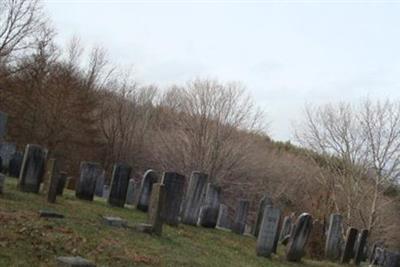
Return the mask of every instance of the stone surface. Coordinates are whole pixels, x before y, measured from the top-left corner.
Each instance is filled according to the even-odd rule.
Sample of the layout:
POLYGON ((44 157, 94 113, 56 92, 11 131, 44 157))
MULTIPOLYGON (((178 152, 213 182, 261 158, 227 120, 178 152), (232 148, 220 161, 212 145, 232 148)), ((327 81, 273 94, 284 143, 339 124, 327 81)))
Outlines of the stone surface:
POLYGON ((199 172, 192 172, 185 199, 185 206, 183 211, 182 220, 183 224, 195 225, 197 224, 201 206, 202 206, 205 194, 207 184, 208 176, 207 174, 199 172))
POLYGON ((300 261, 304 254, 304 249, 306 245, 312 229, 312 216, 307 213, 303 213, 297 219, 293 230, 286 248, 286 259, 289 261, 300 261))
POLYGON ((340 263, 341 262, 342 264, 346 264, 350 262, 350 261, 354 256, 354 248, 356 241, 358 233, 358 230, 354 228, 351 227, 347 229, 345 243, 342 254, 340 263))
POLYGON ((101 168, 99 163, 93 162, 81 162, 80 169, 80 174, 79 178, 75 187, 75 194, 77 198, 84 200, 92 201, 94 197, 94 193, 96 184, 97 177, 99 177, 102 173, 102 168, 101 168))
POLYGON ((41 146, 29 144, 26 147, 22 165, 20 174, 19 178, 18 187, 21 191, 25 192, 29 192, 38 193, 40 188, 41 183, 43 178, 45 165, 45 153, 41 146))
POLYGON ((108 199, 108 203, 112 206, 123 207, 126 201, 126 197, 131 171, 131 167, 126 164, 121 163, 117 163, 116 165, 115 163, 113 170, 111 183, 110 187, 110 191, 108 199))
POLYGON ((231 224, 229 218, 229 214, 228 207, 224 204, 220 204, 219 209, 218 217, 217 219, 217 223, 216 227, 222 228, 229 229, 231 228, 231 224))
POLYGON ((240 199, 236 211, 234 220, 232 226, 232 232, 239 234, 243 234, 244 232, 250 205, 249 201, 248 200, 240 199))
POLYGON ((3 139, 4 140, 7 130, 7 125, 8 115, 5 113, 0 111, 0 143, 3 139))
POLYGON ((2 170, 5 174, 9 169, 9 163, 16 151, 16 144, 12 143, 8 143, 4 142, 5 143, 0 143, 0 156, 2 159, 2 170))
POLYGON ((256 251, 258 256, 270 257, 271 253, 273 253, 275 249, 275 245, 277 238, 279 235, 279 225, 281 214, 280 208, 275 208, 267 204, 263 213, 263 217, 261 223, 260 228, 257 239, 256 251))
POLYGON ((15 152, 11 159, 9 163, 9 167, 8 172, 9 170, 9 176, 14 177, 19 177, 23 159, 23 155, 22 153, 17 151, 18 152, 15 152))
POLYGON ((165 172, 163 176, 162 182, 165 186, 165 203, 162 214, 162 217, 165 222, 166 223, 173 226, 177 226, 179 223, 179 218, 180 210, 183 198, 185 181, 185 176, 174 172, 165 172))
POLYGON ((102 197, 108 199, 110 191, 110 189, 109 185, 104 185, 103 188, 103 193, 102 197))
POLYGON ((359 233, 359 234, 356 242, 354 260, 354 264, 356 265, 360 265, 361 262, 364 258, 364 252, 367 241, 368 235, 368 230, 364 229, 359 233))
POLYGON ((331 214, 329 222, 329 226, 328 230, 327 237, 325 244, 325 257, 331 261, 335 261, 339 259, 341 254, 342 234, 342 216, 339 214, 331 214))
POLYGON ((49 160, 52 167, 51 170, 47 170, 45 171, 50 173, 48 173, 49 177, 49 185, 47 193, 47 201, 50 203, 55 203, 56 201, 57 193, 57 189, 59 181, 59 172, 58 163, 56 159, 51 159, 49 160))
POLYGON ((59 172, 59 175, 58 180, 59 178, 57 185, 57 195, 58 195, 62 196, 63 194, 64 189, 66 185, 67 178, 67 174, 68 173, 60 171, 62 172, 59 172))
POLYGON ((141 210, 142 211, 147 212, 148 210, 153 184, 158 182, 158 174, 153 170, 148 170, 144 173, 140 186, 140 190, 139 195, 137 201, 137 209, 141 210))
POLYGON ((383 259, 382 266, 385 267, 399 267, 400 265, 400 253, 396 252, 394 252, 384 249, 382 255, 383 253, 383 259))
POLYGON ((292 218, 289 216, 285 216, 283 220, 282 226, 279 237, 279 240, 282 244, 282 240, 284 240, 286 236, 290 235, 290 234, 292 227, 292 218))
POLYGON ((96 267, 96 265, 92 262, 88 260, 78 256, 66 256, 62 257, 56 257, 57 267, 96 267))
POLYGON ((199 217, 199 224, 204 227, 209 228, 213 228, 216 226, 218 217, 219 209, 221 194, 221 187, 210 183, 207 185, 206 196, 205 194, 204 204, 201 209, 199 217))
POLYGON ((144 223, 139 223, 134 226, 135 230, 141 232, 150 234, 154 233, 154 230, 153 225, 144 223))
POLYGON ((56 160, 53 158, 51 159, 49 159, 46 161, 44 170, 45 170, 42 181, 41 188, 41 192, 45 194, 47 194, 49 190, 50 180, 51 176, 52 176, 56 160))
POLYGON ((126 204, 131 205, 135 204, 134 203, 134 196, 135 198, 134 192, 135 186, 135 182, 132 178, 131 180, 130 178, 127 191, 126 200, 126 204))
POLYGON ((127 227, 127 221, 119 217, 107 216, 103 216, 103 223, 109 226, 118 227, 127 227))
POLYGON ((4 192, 4 186, 6 177, 5 175, 0 173, 0 194, 3 194, 4 192))
POLYGON ((263 212, 266 206, 268 205, 272 205, 272 200, 268 195, 264 195, 262 199, 261 199, 258 207, 256 219, 254 227, 254 234, 257 238, 261 223, 263 216, 263 212))
POLYGON ((153 228, 154 233, 158 235, 162 235, 162 229, 163 223, 162 212, 164 207, 165 201, 165 184, 155 183, 154 182, 150 198, 148 213, 148 222, 153 228))
POLYGON ((105 180, 105 171, 103 170, 99 176, 98 176, 96 180, 95 193, 96 196, 101 197, 103 196, 103 191, 105 180))
POLYGON ((64 218, 64 215, 60 213, 50 210, 42 209, 44 210, 39 210, 39 217, 48 218, 64 218))

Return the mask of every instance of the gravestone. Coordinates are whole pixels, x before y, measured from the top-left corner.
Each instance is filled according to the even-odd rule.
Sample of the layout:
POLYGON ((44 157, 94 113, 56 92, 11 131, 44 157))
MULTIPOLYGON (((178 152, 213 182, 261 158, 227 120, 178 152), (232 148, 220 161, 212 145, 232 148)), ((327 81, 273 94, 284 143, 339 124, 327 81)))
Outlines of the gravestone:
POLYGON ((49 184, 47 192, 47 201, 50 203, 55 203, 56 201, 59 176, 58 163, 56 159, 50 159, 49 162, 51 166, 52 167, 48 170, 46 170, 47 174, 49 178, 49 184))
POLYGON ((131 167, 126 164, 121 163, 117 163, 116 165, 115 163, 113 170, 109 196, 108 198, 108 202, 111 206, 124 207, 124 205, 126 201, 126 196, 130 177, 131 171, 131 167))
POLYGON ((290 234, 292 227, 292 218, 289 216, 285 216, 283 220, 282 227, 279 238, 280 243, 281 242, 290 234))
POLYGON ((3 194, 4 192, 4 186, 6 177, 5 175, 0 173, 0 194, 3 194))
POLYGON ((93 162, 88 162, 84 161, 86 162, 81 162, 80 169, 80 174, 79 178, 75 187, 75 194, 77 198, 84 200, 93 201, 97 177, 99 177, 103 171, 99 163, 93 162))
POLYGON ((356 243, 354 259, 354 264, 359 266, 364 257, 364 252, 368 236, 368 231, 367 229, 363 229, 359 234, 356 243))
POLYGON ((279 234, 278 231, 281 214, 280 208, 275 208, 267 204, 263 213, 263 217, 261 223, 260 228, 257 239, 257 243, 256 248, 257 256, 269 257, 274 252, 276 240, 279 234))
POLYGON ((325 245, 325 257, 330 260, 335 261, 339 259, 340 257, 341 252, 342 236, 342 216, 339 214, 331 214, 330 218, 329 225, 326 242, 325 245))
POLYGON ((358 230, 354 228, 351 227, 347 229, 345 243, 341 259, 341 263, 344 264, 346 264, 350 262, 350 261, 354 256, 354 248, 356 241, 358 233, 358 230))
POLYGON ((231 225, 229 219, 228 207, 224 204, 220 204, 219 206, 219 210, 216 227, 220 228, 229 229, 231 228, 231 225))
POLYGON ((303 213, 297 219, 293 230, 291 235, 289 239, 289 242, 286 249, 286 257, 288 261, 300 261, 304 254, 304 249, 306 245, 312 229, 312 219, 311 215, 307 213, 303 213))
POLYGON ((140 192, 137 201, 137 209, 141 210, 142 211, 147 212, 149 205, 150 198, 152 190, 152 187, 154 183, 158 182, 158 174, 153 170, 148 170, 144 173, 140 186, 140 192))
POLYGON ((110 193, 110 189, 109 185, 104 185, 103 188, 103 193, 102 197, 106 199, 108 199, 110 193))
POLYGON ((242 235, 244 232, 248 214, 250 204, 248 200, 240 199, 242 200, 239 200, 238 206, 236 210, 234 221, 232 225, 232 232, 242 235))
POLYGON ((165 204, 162 213, 162 219, 168 224, 176 227, 179 223, 179 215, 183 197, 184 192, 185 176, 174 172, 165 172, 162 179, 162 182, 165 186, 165 204))
POLYGON ((2 169, 5 174, 9 169, 9 163, 16 151, 16 144, 12 143, 8 143, 4 142, 5 143, 0 143, 0 156, 2 160, 2 169))
POLYGON ((190 180, 186 194, 185 200, 186 200, 182 218, 182 222, 189 225, 196 225, 197 223, 206 188, 208 178, 207 174, 199 172, 192 172, 190 180))
POLYGON ((11 159, 9 163, 9 176, 14 177, 19 177, 23 159, 23 155, 22 153, 17 151, 18 152, 15 152, 11 159))
POLYGON ((127 220, 125 220, 119 217, 107 216, 103 216, 102 220, 105 225, 116 227, 127 227, 128 225, 128 224, 127 220))
POLYGON ((153 232, 157 235, 161 235, 162 233, 162 224, 163 226, 162 212, 164 207, 165 201, 165 185, 163 184, 158 183, 154 183, 152 187, 152 190, 149 203, 148 216, 148 222, 151 226, 152 224, 153 232))
POLYGON ((8 115, 5 113, 0 111, 0 142, 5 139, 5 137, 7 130, 7 125, 8 115))
POLYGON ((52 159, 48 159, 45 164, 45 173, 44 173, 42 182, 41 187, 41 192, 45 194, 47 194, 49 190, 50 181, 51 177, 53 174, 53 172, 55 165, 56 160, 53 157, 52 159))
POLYGON ((67 174, 68 173, 60 171, 62 172, 59 172, 59 179, 57 185, 57 195, 58 195, 62 196, 63 194, 64 189, 66 184, 67 176, 67 174))
POLYGON ((213 228, 216 226, 217 222, 220 202, 221 192, 221 187, 210 183, 207 185, 206 196, 205 194, 204 204, 201 209, 199 216, 199 224, 204 227, 209 228, 213 228))
POLYGON ((24 192, 28 192, 39 193, 40 185, 42 181, 44 173, 45 161, 45 154, 43 149, 38 145, 28 144, 26 147, 20 174, 18 184, 19 189, 24 192))
POLYGON ((257 238, 260 227, 263 216, 263 213, 267 205, 272 205, 272 201, 271 198, 268 197, 268 195, 264 195, 259 204, 259 207, 258 207, 256 219, 254 227, 254 233, 253 233, 257 238))
POLYGON ((92 262, 79 256, 66 256, 62 257, 57 257, 56 259, 57 265, 57 267, 97 267, 95 266, 97 265, 92 262))
POLYGON ((101 197, 103 196, 103 190, 105 179, 105 171, 103 170, 99 176, 98 176, 96 180, 95 193, 96 196, 101 197))
POLYGON ((386 249, 383 249, 383 259, 382 266, 385 267, 399 267, 400 265, 400 253, 396 252, 393 252, 386 249))
POLYGON ((141 187, 140 189, 141 185, 141 181, 139 182, 135 182, 134 189, 134 203, 133 205, 137 207, 138 200, 140 195, 141 187))
POLYGON ((132 178, 131 180, 130 178, 127 191, 126 200, 126 204, 131 205, 135 204, 134 203, 134 199, 135 195, 134 197, 135 182, 132 178))
POLYGON ((39 217, 48 218, 64 218, 64 215, 55 211, 51 210, 44 209, 40 210, 39 211, 39 217))

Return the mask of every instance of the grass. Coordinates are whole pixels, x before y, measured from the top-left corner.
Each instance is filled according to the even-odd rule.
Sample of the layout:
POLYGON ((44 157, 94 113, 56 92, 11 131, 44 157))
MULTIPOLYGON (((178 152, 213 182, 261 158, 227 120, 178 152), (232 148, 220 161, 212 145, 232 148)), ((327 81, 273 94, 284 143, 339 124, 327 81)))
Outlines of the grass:
POLYGON ((108 206, 103 199, 97 198, 92 202, 78 200, 74 196, 74 192, 69 190, 64 191, 64 197, 58 197, 56 205, 47 203, 44 195, 19 192, 16 188, 16 178, 7 178, 3 195, 0 195, 0 266, 55 266, 55 256, 78 255, 96 262, 97 266, 231 266, 298 267, 302 266, 321 267, 334 267, 339 265, 326 262, 318 262, 305 259, 300 263, 289 263, 284 260, 283 247, 278 255, 275 255, 270 259, 255 256, 255 245, 256 241, 253 237, 241 236, 220 230, 182 225, 175 227, 164 226, 163 236, 159 237, 137 232, 129 228, 115 228, 101 224, 102 215, 116 216, 126 219, 130 225, 146 221, 146 214, 129 207, 123 208, 116 208, 108 206), (65 215, 65 219, 44 219, 38 217, 38 210, 44 208, 58 211, 65 215))

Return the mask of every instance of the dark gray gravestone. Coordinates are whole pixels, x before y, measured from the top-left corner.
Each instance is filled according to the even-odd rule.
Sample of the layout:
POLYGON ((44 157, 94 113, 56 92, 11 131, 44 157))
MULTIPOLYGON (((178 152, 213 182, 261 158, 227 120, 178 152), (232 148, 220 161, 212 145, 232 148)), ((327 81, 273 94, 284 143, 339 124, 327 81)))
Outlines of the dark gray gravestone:
POLYGON ((129 182, 129 178, 131 173, 131 167, 125 164, 119 163, 118 163, 114 165, 112 176, 111 186, 109 195, 108 199, 108 203, 112 206, 123 207, 126 201, 126 196, 129 182))
POLYGON ((95 189, 95 195, 99 197, 102 197, 103 195, 103 189, 105 181, 105 172, 104 169, 98 177, 97 177, 95 189))
POLYGON ((235 215, 234 221, 232 227, 232 232, 239 234, 243 234, 245 229, 246 222, 250 204, 248 200, 245 200, 241 199, 238 204, 235 215))
POLYGON ((218 216, 217 223, 216 227, 220 228, 229 229, 231 228, 231 224, 229 219, 229 215, 228 208, 225 204, 220 204, 219 207, 219 211, 218 216))
POLYGON ((144 173, 140 186, 140 191, 137 202, 137 209, 138 209, 142 211, 147 212, 149 205, 150 198, 152 190, 152 187, 154 183, 158 182, 158 174, 153 170, 148 170, 144 173))
POLYGON ((364 251, 366 244, 368 236, 368 230, 364 229, 363 229, 358 236, 358 239, 356 243, 354 260, 354 264, 359 266, 364 257, 364 251))
POLYGON ((161 235, 162 233, 162 228, 163 224, 162 213, 165 203, 165 184, 155 183, 154 182, 150 198, 148 213, 148 223, 152 226, 153 230, 153 232, 157 235, 161 235))
POLYGON ((399 267, 400 265, 400 253, 393 252, 385 249, 383 251, 383 262, 382 266, 385 267, 399 267))
POLYGON ((0 194, 3 194, 4 192, 4 186, 6 177, 5 175, 0 173, 0 194))
POLYGON ((4 140, 7 130, 7 125, 8 115, 5 113, 0 111, 0 141, 4 140))
POLYGON ((275 249, 275 245, 277 238, 279 234, 278 232, 281 213, 280 209, 267 205, 263 213, 263 217, 261 223, 260 228, 257 239, 256 251, 258 256, 270 257, 271 253, 273 253, 275 249))
POLYGON ((9 176, 14 177, 19 177, 23 159, 23 154, 20 152, 15 152, 11 159, 9 163, 9 176))
POLYGON ((312 216, 307 213, 303 213, 297 219, 292 233, 289 239, 289 242, 286 249, 286 257, 288 261, 300 261, 304 254, 304 249, 306 245, 310 235, 312 228, 312 216))
POLYGON ((16 151, 16 144, 12 143, 0 143, 0 156, 2 159, 2 169, 5 174, 8 169, 9 171, 9 163, 16 151))
POLYGON ((134 197, 135 182, 132 178, 131 180, 130 178, 127 191, 126 200, 126 204, 131 205, 135 204, 134 203, 134 199, 135 195, 134 197))
POLYGON ((110 193, 110 189, 109 185, 104 185, 103 188, 103 193, 102 197, 108 199, 110 193))
POLYGON ((266 195, 264 195, 259 204, 259 207, 258 207, 256 219, 254 227, 254 233, 253 233, 257 238, 260 227, 263 216, 263 214, 264 210, 267 205, 272 205, 272 200, 266 195))
POLYGON ((76 185, 75 192, 76 197, 83 200, 93 201, 97 177, 99 177, 103 171, 99 163, 93 162, 81 162, 80 169, 80 175, 76 185))
POLYGON ((292 228, 292 218, 289 216, 285 216, 283 220, 282 227, 279 238, 279 241, 282 242, 285 238, 286 237, 291 234, 290 233, 292 228))
POLYGON ((220 186, 214 185, 209 183, 207 186, 206 195, 205 194, 204 204, 201 209, 199 216, 199 224, 204 227, 209 228, 213 228, 216 226, 217 222, 220 202, 221 188, 220 186))
POLYGON ((342 236, 342 216, 339 214, 331 214, 329 222, 329 226, 325 246, 325 257, 330 260, 335 261, 339 259, 340 257, 341 252, 342 236))
POLYGON ((344 264, 346 264, 350 262, 350 261, 354 256, 354 248, 358 233, 358 230, 354 228, 351 227, 347 229, 346 238, 344 247, 341 259, 341 263, 344 264))
POLYGON ((208 178, 207 174, 199 172, 192 172, 190 180, 186 194, 185 201, 186 199, 185 207, 183 212, 182 221, 184 224, 195 225, 197 224, 201 206, 203 201, 204 195, 206 188, 208 178))
POLYGON ((24 192, 28 192, 39 193, 40 185, 42 181, 44 173, 45 161, 45 154, 43 149, 38 145, 28 144, 26 147, 20 174, 18 184, 19 189, 24 192))
POLYGON ((165 172, 162 179, 162 182, 165 186, 165 204, 162 213, 162 219, 168 224, 176 227, 179 223, 179 217, 180 209, 182 202, 184 191, 185 180, 185 176, 174 172, 165 172))
POLYGON ((70 256, 66 257, 56 257, 57 267, 97 267, 95 266, 97 265, 92 262, 79 256, 70 256))
POLYGON ((67 173, 61 171, 59 174, 59 178, 57 186, 57 195, 58 195, 62 196, 63 194, 64 189, 66 184, 67 177, 67 173))
POLYGON ((49 174, 49 185, 47 193, 47 201, 50 203, 54 203, 56 202, 57 192, 57 188, 59 180, 59 176, 58 163, 56 159, 50 159, 49 162, 50 160, 52 166, 50 170, 48 170, 49 174))

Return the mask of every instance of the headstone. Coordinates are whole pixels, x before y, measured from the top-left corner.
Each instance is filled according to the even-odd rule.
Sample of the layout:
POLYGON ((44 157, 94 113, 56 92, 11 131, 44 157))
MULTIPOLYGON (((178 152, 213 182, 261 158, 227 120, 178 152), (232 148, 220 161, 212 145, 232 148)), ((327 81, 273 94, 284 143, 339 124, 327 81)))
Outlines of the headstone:
POLYGON ((22 165, 18 185, 19 189, 24 192, 28 192, 39 193, 40 185, 42 181, 44 173, 45 161, 45 155, 44 151, 40 146, 36 145, 28 144, 26 147, 22 165))
POLYGON ((339 214, 331 214, 329 222, 329 226, 325 246, 325 257, 330 260, 335 261, 339 259, 340 257, 341 252, 342 236, 342 216, 339 214))
POLYGON ((254 234, 257 238, 261 223, 263 217, 263 213, 267 205, 272 205, 272 200, 266 195, 264 195, 259 204, 259 206, 257 212, 256 220, 254 228, 254 234))
POLYGON ((185 200, 186 200, 182 218, 182 223, 190 225, 196 225, 197 223, 206 188, 208 178, 207 174, 199 172, 192 172, 190 180, 186 194, 185 200))
POLYGON ((0 141, 4 140, 7 130, 7 125, 8 115, 5 113, 0 111, 0 141))
POLYGON ((104 185, 103 188, 103 193, 102 197, 106 199, 108 199, 110 193, 110 189, 109 185, 104 185))
POLYGON ((109 196, 108 198, 108 202, 111 206, 124 207, 124 205, 126 201, 126 196, 130 177, 131 171, 131 167, 126 164, 121 163, 117 163, 116 165, 115 163, 113 170, 109 196))
POLYGON ((164 207, 165 201, 165 185, 163 184, 158 183, 154 183, 152 189, 149 205, 148 214, 148 222, 153 228, 153 232, 157 235, 161 235, 162 233, 162 224, 163 226, 162 212, 164 207))
POLYGON ((58 164, 56 159, 50 159, 52 167, 51 170, 47 170, 47 172, 51 172, 47 175, 49 175, 49 185, 47 195, 47 201, 50 203, 55 203, 56 201, 57 194, 57 190, 59 179, 59 175, 58 164))
POLYGON ((382 255, 383 253, 383 261, 382 266, 385 267, 399 267, 400 265, 400 253, 393 252, 388 250, 384 249, 382 255))
POLYGON ((304 254, 304 249, 306 245, 312 229, 312 219, 311 215, 307 213, 304 213, 300 215, 296 221, 294 229, 289 239, 289 242, 286 249, 286 257, 288 261, 300 261, 304 254))
POLYGON ((217 222, 220 202, 221 194, 221 187, 210 183, 207 186, 206 194, 205 197, 204 204, 201 209, 199 216, 199 224, 204 227, 209 228, 213 228, 216 226, 217 222))
POLYGON ((368 231, 367 229, 363 229, 358 236, 358 239, 356 243, 355 253, 354 260, 354 264, 359 266, 364 257, 364 251, 366 244, 368 235, 368 231))
POLYGON ((238 206, 236 210, 234 221, 232 227, 232 232, 242 235, 244 232, 248 214, 250 204, 248 200, 244 200, 242 199, 240 200, 239 201, 238 206))
POLYGON ((166 223, 173 226, 177 226, 179 223, 179 217, 180 209, 182 202, 184 192, 185 176, 174 172, 165 172, 162 179, 162 182, 165 186, 165 205, 162 212, 162 217, 165 222, 166 223))
POLYGON ((39 217, 48 218, 64 218, 64 215, 55 211, 49 210, 42 209, 44 210, 39 210, 39 217))
POLYGON ((140 186, 140 192, 138 198, 137 205, 137 209, 141 210, 142 211, 147 212, 148 208, 153 185, 154 183, 158 182, 158 174, 153 170, 148 170, 144 173, 140 186))
POLYGON ((103 196, 103 189, 105 181, 105 171, 103 170, 99 176, 98 176, 96 180, 95 193, 96 196, 101 197, 103 196))
POLYGON ((141 188, 140 189, 141 185, 141 182, 135 182, 134 189, 134 201, 133 205, 137 207, 138 202, 140 194, 141 188))
POLYGON ((59 179, 57 185, 57 195, 58 195, 62 196, 63 194, 64 189, 66 184, 67 177, 67 173, 62 171, 60 172, 59 173, 59 179))
POLYGON ((46 163, 45 164, 45 172, 41 186, 41 192, 45 194, 47 194, 49 190, 51 175, 52 177, 53 173, 55 167, 56 159, 52 158, 53 159, 48 159, 46 163))
POLYGON ((109 226, 118 227, 127 227, 127 221, 119 217, 107 216, 103 216, 103 223, 109 226))
POLYGON ((20 152, 15 152, 11 159, 9 163, 9 175, 12 177, 19 177, 23 159, 23 154, 20 152))
POLYGON ((231 224, 229 220, 229 217, 228 208, 225 204, 221 204, 220 203, 218 216, 217 223, 216 227, 220 228, 229 229, 231 228, 231 224))
POLYGON ((66 257, 56 257, 57 267, 97 267, 95 266, 97 265, 92 262, 79 256, 70 256, 66 257))
POLYGON ((3 194, 4 192, 4 186, 6 177, 5 175, 0 173, 0 194, 3 194))
POLYGON ((280 208, 275 208, 267 204, 263 212, 263 216, 258 235, 257 240, 256 251, 258 256, 270 257, 271 254, 274 250, 276 240, 278 235, 278 231, 281 213, 280 208))
POLYGON ((291 234, 290 233, 292 228, 292 218, 289 216, 285 216, 283 220, 282 227, 279 238, 279 241, 282 242, 285 238, 286 237, 291 234))
POLYGON ((16 151, 16 144, 12 143, 8 143, 4 142, 5 143, 0 143, 0 156, 2 160, 2 169, 4 173, 9 169, 9 163, 16 151))
POLYGON ((354 248, 356 241, 358 233, 358 230, 354 228, 351 227, 347 229, 346 238, 344 247, 341 259, 341 263, 344 264, 346 264, 350 262, 350 261, 354 256, 354 248))
POLYGON ((93 162, 81 162, 80 169, 80 175, 75 188, 75 194, 77 198, 84 200, 93 201, 97 177, 99 177, 102 173, 102 168, 101 168, 99 163, 93 162))
POLYGON ((135 204, 134 203, 134 199, 135 195, 134 197, 135 182, 132 178, 131 180, 130 178, 127 191, 126 200, 126 204, 131 205, 135 204))

